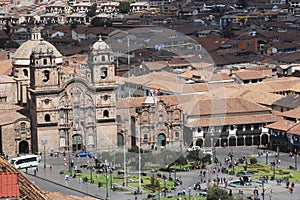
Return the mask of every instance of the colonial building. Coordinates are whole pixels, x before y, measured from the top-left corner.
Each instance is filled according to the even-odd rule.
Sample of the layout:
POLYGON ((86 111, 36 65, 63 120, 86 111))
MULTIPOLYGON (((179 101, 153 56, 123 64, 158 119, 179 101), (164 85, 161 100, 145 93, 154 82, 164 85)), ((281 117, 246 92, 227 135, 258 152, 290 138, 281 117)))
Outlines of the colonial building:
POLYGON ((31 142, 28 147, 31 152, 40 152, 42 149, 42 141, 47 141, 46 151, 63 151, 71 149, 75 151, 81 151, 85 150, 89 151, 104 150, 116 145, 117 141, 117 127, 115 122, 116 110, 116 103, 115 90, 117 86, 115 76, 114 57, 109 45, 107 45, 100 36, 98 41, 92 45, 88 58, 87 66, 80 69, 69 69, 62 66, 62 57, 52 44, 42 39, 39 30, 33 29, 31 40, 24 43, 16 52, 13 62, 13 72, 17 87, 17 96, 18 102, 22 105, 27 104, 27 108, 29 112, 28 118, 31 120, 31 142))

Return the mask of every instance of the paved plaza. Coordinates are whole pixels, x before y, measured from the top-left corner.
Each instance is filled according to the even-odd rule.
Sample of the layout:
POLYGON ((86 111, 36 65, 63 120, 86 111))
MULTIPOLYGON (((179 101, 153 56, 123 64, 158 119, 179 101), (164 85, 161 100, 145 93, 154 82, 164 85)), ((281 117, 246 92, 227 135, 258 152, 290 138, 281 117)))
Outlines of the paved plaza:
MULTIPOLYGON (((54 161, 64 158, 60 157, 58 158, 49 158, 45 169, 43 161, 40 164, 37 172, 34 178, 42 179, 54 183, 58 185, 78 192, 85 196, 89 196, 98 199, 105 199, 107 195, 112 200, 118 200, 122 199, 126 200, 137 199, 139 200, 147 198, 147 194, 133 195, 134 188, 126 187, 132 192, 126 193, 113 191, 104 187, 99 188, 97 184, 83 183, 79 183, 79 179, 70 178, 66 181, 64 174, 60 174, 61 171, 67 171, 69 167, 54 161)), ((184 190, 188 191, 189 187, 193 188, 195 183, 201 182, 201 189, 207 188, 207 183, 216 178, 224 178, 230 182, 239 179, 238 177, 220 173, 214 173, 212 169, 217 165, 213 164, 208 167, 208 171, 205 177, 200 175, 200 170, 192 170, 188 172, 177 172, 176 176, 182 180, 182 185, 178 186, 176 192, 167 193, 168 196, 172 196, 177 195, 177 193, 184 190)), ((279 185, 276 181, 269 181, 264 184, 266 191, 263 199, 262 194, 262 187, 257 187, 260 199, 282 200, 282 198, 288 198, 292 200, 300 200, 300 183, 295 183, 295 187, 292 194, 285 186, 285 181, 279 185)), ((225 157, 227 153, 234 150, 236 157, 244 155, 249 156, 256 156, 257 152, 262 150, 254 148, 242 148, 238 147, 233 149, 233 150, 229 148, 217 149, 217 156, 221 161, 225 157)), ((219 186, 228 190, 232 189, 232 194, 237 197, 241 197, 245 199, 253 194, 254 187, 231 187, 229 186, 225 187, 225 183, 223 182, 219 184, 219 186)), ((280 158, 284 161, 281 164, 283 168, 293 164, 293 160, 289 160, 288 155, 282 153, 280 158)), ((34 174, 34 170, 29 170, 28 173, 29 178, 33 178, 34 174)), ((191 195, 199 195, 199 191, 191 189, 191 195)), ((261 156, 258 160, 261 162, 265 162, 265 157, 261 156)), ((273 156, 270 152, 268 160, 272 161, 273 156)), ((75 165, 77 160, 74 157, 75 165)), ((173 172, 170 176, 174 176, 173 172)), ((161 193, 162 197, 165 193, 161 193)), ((119 186, 122 187, 121 183, 119 186)))

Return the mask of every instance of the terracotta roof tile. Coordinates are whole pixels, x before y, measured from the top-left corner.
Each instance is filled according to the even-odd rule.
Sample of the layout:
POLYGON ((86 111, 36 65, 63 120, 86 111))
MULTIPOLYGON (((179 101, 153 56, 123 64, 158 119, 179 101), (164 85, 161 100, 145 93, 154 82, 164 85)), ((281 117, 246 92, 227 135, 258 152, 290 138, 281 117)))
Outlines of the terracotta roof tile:
POLYGON ((275 115, 269 114, 246 115, 232 116, 217 117, 207 118, 200 118, 186 125, 189 127, 204 127, 215 126, 234 125, 247 124, 266 123, 274 122, 278 119, 275 115))
POLYGON ((267 128, 279 130, 283 131, 287 131, 297 123, 287 120, 280 120, 266 126, 267 128))
POLYGON ((300 107, 293 109, 282 113, 279 115, 283 115, 282 116, 296 119, 300 119, 300 107))

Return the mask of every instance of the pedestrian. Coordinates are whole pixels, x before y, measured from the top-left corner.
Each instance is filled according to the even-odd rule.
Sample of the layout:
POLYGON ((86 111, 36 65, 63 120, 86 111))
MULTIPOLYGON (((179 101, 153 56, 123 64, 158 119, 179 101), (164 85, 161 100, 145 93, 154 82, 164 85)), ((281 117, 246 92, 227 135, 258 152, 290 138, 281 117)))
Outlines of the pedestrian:
POLYGON ((66 173, 65 178, 65 180, 68 181, 69 177, 66 173))
POLYGON ((50 165, 50 170, 52 170, 52 165, 50 165))

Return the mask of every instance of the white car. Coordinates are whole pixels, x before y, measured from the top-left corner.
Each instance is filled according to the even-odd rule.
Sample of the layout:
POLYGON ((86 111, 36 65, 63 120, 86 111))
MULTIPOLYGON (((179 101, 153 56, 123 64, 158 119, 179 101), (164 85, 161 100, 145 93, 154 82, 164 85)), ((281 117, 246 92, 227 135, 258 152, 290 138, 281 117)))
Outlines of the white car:
POLYGON ((202 149, 198 146, 193 146, 191 147, 190 147, 186 150, 189 151, 193 151, 200 150, 202 149))
POLYGON ((205 154, 213 155, 213 153, 212 149, 202 149, 202 152, 205 154))

